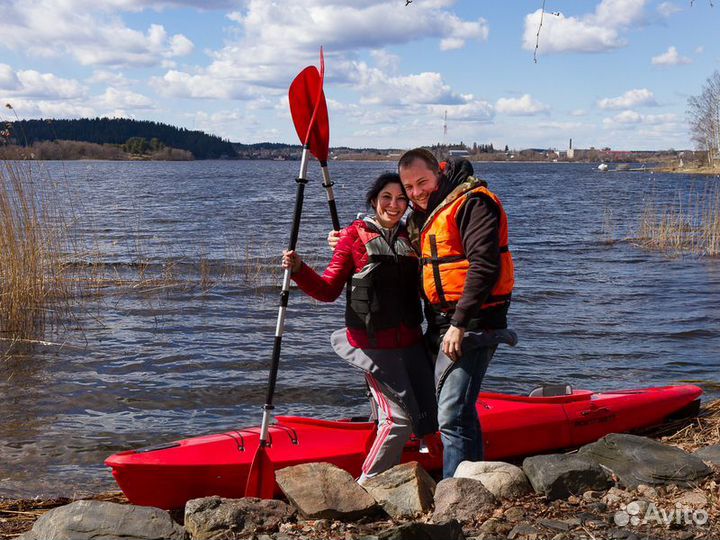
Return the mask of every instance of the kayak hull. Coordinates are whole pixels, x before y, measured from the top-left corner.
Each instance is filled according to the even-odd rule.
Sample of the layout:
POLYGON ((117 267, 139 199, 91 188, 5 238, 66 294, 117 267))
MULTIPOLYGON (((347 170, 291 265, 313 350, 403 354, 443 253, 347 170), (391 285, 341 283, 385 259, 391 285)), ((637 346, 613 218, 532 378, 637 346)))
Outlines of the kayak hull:
MULTIPOLYGON (((698 386, 684 385, 597 393, 578 389, 570 395, 550 397, 525 397, 481 392, 477 402, 486 460, 507 460, 576 447, 596 440, 609 433, 633 431, 661 424, 674 414, 685 409, 698 399, 702 392, 698 386)), ((220 434, 201 436, 147 448, 122 452, 109 457, 105 462, 130 503, 168 509, 182 508, 187 500, 214 495, 229 498, 243 497, 251 462, 259 447, 259 427, 250 427, 220 434)), ((275 470, 303 463, 328 462, 345 470, 355 477, 359 476, 362 464, 375 437, 376 427, 373 422, 333 421, 279 415, 271 427, 266 455, 275 470)), ((402 462, 417 461, 429 472, 436 473, 442 470, 442 454, 427 453, 414 436, 405 446, 402 462)))

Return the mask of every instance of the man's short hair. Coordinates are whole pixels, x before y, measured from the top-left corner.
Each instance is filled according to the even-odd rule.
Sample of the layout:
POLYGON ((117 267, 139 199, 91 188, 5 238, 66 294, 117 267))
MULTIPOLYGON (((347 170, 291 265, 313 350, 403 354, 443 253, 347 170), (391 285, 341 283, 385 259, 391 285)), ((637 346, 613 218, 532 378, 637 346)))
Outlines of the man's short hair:
POLYGON ((411 166, 415 160, 422 160, 430 170, 437 174, 440 172, 440 166, 435 156, 427 148, 415 148, 405 152, 400 158, 398 162, 398 171, 404 168, 411 166))

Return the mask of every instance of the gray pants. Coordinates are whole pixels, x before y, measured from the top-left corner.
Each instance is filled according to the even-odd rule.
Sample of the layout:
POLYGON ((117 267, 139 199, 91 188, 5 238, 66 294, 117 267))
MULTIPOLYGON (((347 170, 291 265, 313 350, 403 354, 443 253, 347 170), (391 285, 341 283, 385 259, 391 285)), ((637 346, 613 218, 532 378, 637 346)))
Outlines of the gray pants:
POLYGON ((365 376, 370 390, 378 410, 378 427, 376 437, 362 466, 362 473, 358 481, 361 485, 367 479, 379 474, 400 463, 403 449, 413 430, 410 417, 400 404, 394 401, 390 393, 384 390, 381 384, 371 375, 366 372, 365 376))

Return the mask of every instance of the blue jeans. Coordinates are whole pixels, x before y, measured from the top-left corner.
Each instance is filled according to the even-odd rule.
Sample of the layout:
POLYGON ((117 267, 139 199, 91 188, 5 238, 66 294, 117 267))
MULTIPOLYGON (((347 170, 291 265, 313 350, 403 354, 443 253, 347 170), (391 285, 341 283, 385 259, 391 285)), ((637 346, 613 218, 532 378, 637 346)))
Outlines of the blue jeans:
MULTIPOLYGON (((496 349, 495 345, 487 347, 476 347, 464 352, 459 361, 452 366, 441 388, 438 398, 438 419, 443 447, 443 478, 452 478, 457 467, 463 461, 481 461, 483 457, 483 445, 481 429, 476 408, 476 402, 485 373, 496 349)), ((438 360, 444 355, 440 350, 438 360)))

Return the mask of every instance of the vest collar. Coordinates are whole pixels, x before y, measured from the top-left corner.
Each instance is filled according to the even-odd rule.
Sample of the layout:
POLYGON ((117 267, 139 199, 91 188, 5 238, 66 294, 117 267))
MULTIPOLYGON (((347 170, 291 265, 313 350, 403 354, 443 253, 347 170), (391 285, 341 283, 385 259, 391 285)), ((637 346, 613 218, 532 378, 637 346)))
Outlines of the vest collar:
POLYGON ((433 219, 439 212, 465 194, 479 187, 487 187, 488 185, 486 181, 472 176, 470 176, 449 193, 433 210, 426 218, 421 228, 421 232, 425 230, 427 226, 431 223, 433 219))

